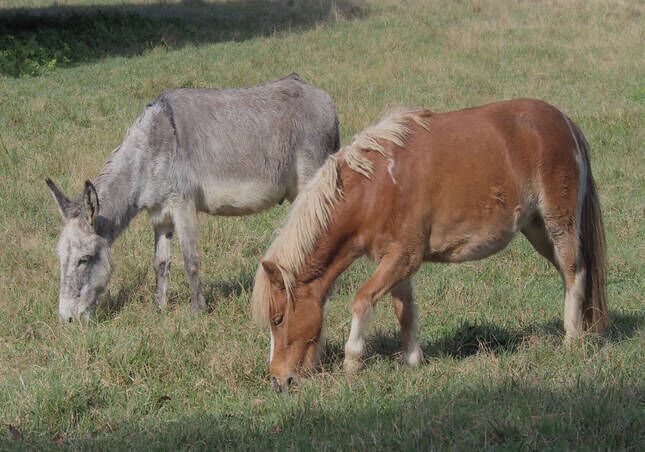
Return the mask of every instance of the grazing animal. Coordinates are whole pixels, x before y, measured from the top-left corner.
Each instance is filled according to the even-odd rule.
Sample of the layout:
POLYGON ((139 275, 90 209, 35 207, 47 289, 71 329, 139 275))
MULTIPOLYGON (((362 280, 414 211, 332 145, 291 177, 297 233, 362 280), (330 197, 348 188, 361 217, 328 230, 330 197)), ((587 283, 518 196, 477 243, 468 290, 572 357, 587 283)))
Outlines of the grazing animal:
POLYGON ((400 326, 405 359, 413 367, 423 359, 415 334, 416 315, 410 279, 424 261, 453 263, 485 258, 503 249, 519 231, 524 234, 536 250, 559 270, 565 285, 564 325, 567 341, 577 338, 583 331, 602 332, 608 323, 604 283, 604 234, 600 208, 590 167, 588 145, 579 128, 567 116, 549 104, 536 100, 518 99, 447 113, 435 113, 422 109, 399 110, 385 117, 380 123, 362 132, 323 165, 295 202, 283 228, 263 258, 256 274, 252 303, 255 319, 271 329, 270 370, 275 388, 284 389, 297 379, 298 371, 311 368, 317 361, 326 295, 336 278, 358 257, 365 254, 379 265, 371 277, 362 286, 353 299, 351 332, 345 347, 344 367, 350 371, 359 367, 365 346, 364 336, 370 314, 378 299, 390 291, 400 326))
POLYGON ((339 148, 338 120, 332 98, 325 92, 304 82, 295 73, 281 79, 258 86, 241 89, 180 89, 164 93, 146 107, 143 113, 129 129, 122 144, 114 151, 93 183, 87 181, 80 199, 72 201, 66 197, 50 179, 46 181, 58 205, 64 224, 57 248, 61 269, 59 313, 64 323, 92 315, 112 273, 111 245, 138 212, 145 208, 149 214, 155 237, 156 304, 160 309, 166 306, 172 235, 177 235, 183 255, 185 271, 189 281, 193 311, 202 311, 206 306, 200 285, 197 211, 217 215, 244 215, 259 212, 287 199, 292 201, 329 155, 339 148))

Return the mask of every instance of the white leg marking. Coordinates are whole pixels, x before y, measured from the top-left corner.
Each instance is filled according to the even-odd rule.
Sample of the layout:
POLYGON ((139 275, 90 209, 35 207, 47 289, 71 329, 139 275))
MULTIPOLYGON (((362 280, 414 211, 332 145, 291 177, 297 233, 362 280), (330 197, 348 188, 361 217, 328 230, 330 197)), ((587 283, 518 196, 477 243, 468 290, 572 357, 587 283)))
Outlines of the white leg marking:
POLYGON ((411 328, 407 350, 405 352, 405 359, 407 364, 413 367, 418 365, 423 359, 423 353, 418 343, 416 334, 417 328, 417 313, 416 306, 412 300, 410 307, 413 312, 413 323, 411 328))
POLYGON ((364 337, 364 333, 367 326, 370 314, 366 314, 362 316, 357 316, 355 313, 352 318, 352 323, 349 338, 345 347, 345 354, 353 358, 360 358, 364 350, 365 344, 364 337))
POLYGON ((361 367, 361 357, 365 348, 364 334, 370 318, 371 313, 366 313, 361 316, 353 313, 351 328, 349 338, 345 346, 345 350, 344 369, 349 372, 353 372, 361 367))
POLYGON ((414 367, 418 365, 423 359, 423 353, 419 345, 415 340, 414 347, 411 346, 409 350, 406 354, 406 361, 409 366, 414 367))
POLYGON ((579 335, 582 329, 582 306, 584 295, 585 269, 577 271, 573 286, 567 291, 565 298, 565 307, 564 320, 566 336, 566 340, 569 341, 576 339, 579 335))

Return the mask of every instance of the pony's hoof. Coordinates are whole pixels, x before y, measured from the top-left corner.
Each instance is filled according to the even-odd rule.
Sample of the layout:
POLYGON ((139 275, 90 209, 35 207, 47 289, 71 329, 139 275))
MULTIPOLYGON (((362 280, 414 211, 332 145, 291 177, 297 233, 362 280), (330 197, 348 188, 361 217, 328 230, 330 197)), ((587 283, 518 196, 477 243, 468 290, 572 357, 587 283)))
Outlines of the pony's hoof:
POLYGON ((343 368, 345 372, 350 373, 354 373, 361 369, 363 367, 363 363, 361 359, 359 358, 354 358, 346 357, 343 364, 343 368))
POLYGON ((423 353, 420 347, 417 345, 412 351, 406 354, 405 359, 407 364, 411 367, 415 367, 419 365, 423 360, 423 353))

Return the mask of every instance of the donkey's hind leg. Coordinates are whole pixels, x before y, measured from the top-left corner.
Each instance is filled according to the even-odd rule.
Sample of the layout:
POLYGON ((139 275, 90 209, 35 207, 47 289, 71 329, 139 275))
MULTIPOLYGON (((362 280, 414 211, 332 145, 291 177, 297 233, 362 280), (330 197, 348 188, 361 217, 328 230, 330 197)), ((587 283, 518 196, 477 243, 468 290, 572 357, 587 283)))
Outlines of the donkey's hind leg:
POLYGON ((202 292, 199 273, 200 273, 199 236, 197 213, 195 206, 187 202, 174 210, 173 219, 176 232, 182 252, 185 271, 190 285, 192 310, 197 313, 205 311, 207 307, 202 292))
POLYGON ((416 366, 423 360, 423 353, 417 342, 416 333, 416 328, 417 316, 410 279, 405 279, 395 286, 391 291, 393 306, 400 325, 402 342, 406 363, 411 366, 416 366))
POLYGON ((154 259, 156 278, 155 299, 157 307, 161 310, 165 309, 167 302, 167 292, 172 254, 172 242, 173 228, 172 224, 154 224, 155 246, 155 257, 154 259))

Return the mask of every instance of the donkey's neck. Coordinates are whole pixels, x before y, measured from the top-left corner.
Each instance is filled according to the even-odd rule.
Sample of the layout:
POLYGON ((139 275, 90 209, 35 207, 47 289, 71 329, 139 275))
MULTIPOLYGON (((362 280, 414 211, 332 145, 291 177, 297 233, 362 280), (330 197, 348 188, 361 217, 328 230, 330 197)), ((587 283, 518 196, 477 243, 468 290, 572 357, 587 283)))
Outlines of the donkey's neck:
POLYGON ((141 180, 138 176, 141 160, 141 154, 140 147, 132 140, 126 139, 122 145, 114 151, 104 165, 100 174, 96 179, 94 184, 99 198, 99 217, 97 225, 97 232, 111 243, 118 237, 140 210, 141 180))

